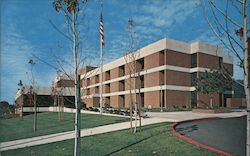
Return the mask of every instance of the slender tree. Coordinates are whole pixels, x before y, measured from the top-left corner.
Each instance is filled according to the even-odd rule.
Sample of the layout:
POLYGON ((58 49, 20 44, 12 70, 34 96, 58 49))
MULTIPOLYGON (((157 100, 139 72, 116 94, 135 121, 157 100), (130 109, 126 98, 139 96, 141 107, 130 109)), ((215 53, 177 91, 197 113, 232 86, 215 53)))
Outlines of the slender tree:
POLYGON ((35 64, 36 64, 34 60, 32 59, 31 59, 27 62, 29 63, 31 68, 30 69, 30 79, 29 77, 30 84, 29 97, 31 105, 33 105, 34 116, 33 123, 33 130, 36 131, 37 131, 37 97, 36 92, 38 91, 35 87, 35 79, 34 72, 33 72, 35 64))
POLYGON ((139 53, 137 46, 136 48, 137 44, 136 34, 134 28, 135 25, 133 20, 131 17, 128 21, 128 25, 127 29, 129 37, 128 50, 124 57, 125 59, 129 74, 129 81, 127 81, 127 85, 129 86, 130 94, 130 123, 131 131, 134 133, 137 131, 137 126, 138 114, 139 112, 139 116, 140 126, 141 126, 141 105, 140 103, 138 108, 137 94, 139 92, 137 91, 140 86, 139 84, 138 86, 138 80, 140 76, 139 72, 140 73, 137 60, 140 56, 140 51, 139 53), (134 130, 132 131, 132 116, 133 106, 134 108, 134 113, 135 119, 134 126, 134 130))
POLYGON ((225 5, 219 5, 226 7, 223 9, 221 9, 218 4, 216 4, 214 0, 201 0, 201 4, 203 11, 204 17, 213 33, 221 42, 225 49, 235 56, 239 61, 238 65, 243 69, 244 75, 244 88, 246 96, 247 108, 247 129, 246 156, 250 156, 250 76, 249 78, 250 69, 249 65, 250 51, 249 47, 250 36, 246 33, 250 31, 247 25, 249 17, 249 10, 250 0, 229 0, 223 1, 225 5), (209 9, 211 13, 211 18, 206 13, 209 9), (208 8, 204 5, 207 4, 208 8), (231 16, 233 12, 234 16, 231 16), (246 10, 248 6, 248 11, 246 10))
MULTIPOLYGON (((78 48, 78 33, 79 35, 78 26, 78 22, 77 24, 80 8, 80 3, 76 0, 56 0, 52 3, 54 7, 57 12, 62 12, 66 18, 71 31, 72 37, 66 36, 70 41, 72 41, 73 46, 74 64, 74 72, 75 92, 75 105, 76 109, 75 118, 75 139, 74 156, 79 156, 80 154, 80 135, 81 137, 80 130, 80 77, 78 74, 78 64, 77 60, 78 48)), ((87 4, 87 0, 82 0, 83 4, 87 4)))

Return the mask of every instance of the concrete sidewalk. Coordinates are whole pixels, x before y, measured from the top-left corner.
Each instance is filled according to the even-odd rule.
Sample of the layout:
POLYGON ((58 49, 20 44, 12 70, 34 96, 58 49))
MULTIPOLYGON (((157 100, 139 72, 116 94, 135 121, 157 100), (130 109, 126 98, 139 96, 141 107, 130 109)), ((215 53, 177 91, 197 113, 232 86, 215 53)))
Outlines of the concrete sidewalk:
POLYGON ((170 122, 178 122, 190 120, 196 119, 209 118, 214 117, 225 118, 238 117, 243 116, 247 114, 246 111, 237 112, 223 113, 214 114, 204 113, 194 113, 191 111, 182 111, 178 112, 148 112, 146 113, 149 117, 154 118, 161 118, 166 119, 170 122))
MULTIPOLYGON (((61 141, 65 140, 72 139, 76 136, 75 135, 74 131, 67 131, 69 132, 65 132, 54 134, 48 135, 35 137, 31 138, 17 140, 6 142, 0 143, 0 151, 4 151, 14 149, 27 147, 39 145, 44 144, 61 141)), ((124 123, 119 123, 101 126, 93 128, 86 129, 82 129, 81 132, 81 137, 88 136, 105 133, 115 131, 127 129, 131 128, 130 127, 130 122, 122 122, 124 123)), ((159 123, 163 122, 167 122, 167 120, 166 119, 156 118, 148 118, 142 120, 142 126, 147 125, 159 123)), ((138 124, 139 126, 139 122, 137 122, 138 124)))
MULTIPOLYGON (((150 116, 150 118, 142 119, 142 126, 159 123, 166 122, 178 122, 187 120, 204 118, 215 117, 228 118, 233 117, 237 117, 242 116, 246 114, 246 112, 236 112, 230 113, 212 114, 198 113, 186 112, 162 112, 158 113, 148 112, 150 113, 146 113, 150 116)), ((4 151, 14 149, 28 147, 33 146, 50 143, 66 140, 71 139, 73 139, 75 135, 74 131, 67 131, 69 132, 65 132, 48 135, 35 137, 31 138, 23 139, 0 143, 0 151, 4 151)), ((93 128, 86 129, 82 129, 81 132, 81 136, 89 136, 99 134, 116 131, 120 130, 129 129, 130 127, 130 122, 122 122, 124 123, 119 123, 101 126, 93 128)))

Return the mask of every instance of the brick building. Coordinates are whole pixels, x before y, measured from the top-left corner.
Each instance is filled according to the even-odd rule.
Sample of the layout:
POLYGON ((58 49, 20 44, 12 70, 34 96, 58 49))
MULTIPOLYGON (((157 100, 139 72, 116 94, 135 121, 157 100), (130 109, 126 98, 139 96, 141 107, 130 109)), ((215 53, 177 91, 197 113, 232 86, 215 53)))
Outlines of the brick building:
MULTIPOLYGON (((165 38, 156 42, 146 46, 133 53, 136 57, 136 77, 137 99, 139 104, 141 103, 142 107, 160 108, 162 102, 162 107, 185 106, 195 106, 208 105, 210 100, 209 96, 200 93, 196 93, 194 83, 200 73, 210 69, 214 69, 225 68, 229 73, 233 74, 233 64, 231 59, 223 54, 223 49, 201 42, 187 43, 165 38)), ((103 66, 103 96, 104 104, 119 108, 129 107, 130 100, 129 87, 130 89, 129 69, 130 61, 126 55, 103 66)), ((100 72, 99 68, 91 67, 86 67, 81 70, 81 84, 83 92, 82 99, 88 107, 99 107, 99 89, 100 85, 99 81, 100 77, 100 72)), ((231 92, 229 91, 229 95, 217 94, 213 94, 214 105, 223 106, 225 101, 224 97, 230 97, 231 92)))
POLYGON ((65 107, 73 108, 75 106, 74 101, 74 81, 70 80, 67 76, 63 75, 62 75, 55 77, 54 84, 55 91, 54 94, 56 96, 55 100, 54 100, 52 87, 46 87, 36 86, 34 89, 30 90, 30 86, 26 85, 23 86, 17 91, 15 99, 15 103, 17 108, 24 107, 33 107, 33 101, 34 97, 32 92, 34 92, 36 95, 37 107, 42 107, 57 106, 58 104, 57 100, 60 98, 61 102, 62 100, 65 107))

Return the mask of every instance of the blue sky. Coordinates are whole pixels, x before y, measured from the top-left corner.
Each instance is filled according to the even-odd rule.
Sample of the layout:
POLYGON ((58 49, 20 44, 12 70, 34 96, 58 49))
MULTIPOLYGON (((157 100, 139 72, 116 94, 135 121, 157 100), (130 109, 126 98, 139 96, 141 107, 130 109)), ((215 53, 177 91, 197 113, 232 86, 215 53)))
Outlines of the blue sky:
MULTIPOLYGON (((22 80, 25 84, 29 84, 31 66, 28 63, 29 59, 33 59, 36 63, 34 66, 34 72, 36 85, 43 86, 50 86, 55 76, 57 70, 49 66, 32 56, 32 54, 37 56, 52 65, 58 67, 57 60, 62 60, 69 63, 62 63, 64 67, 67 71, 71 71, 71 65, 73 61, 73 54, 70 42, 55 30, 49 21, 51 21, 63 32, 67 34, 67 26, 63 15, 55 11, 52 6, 52 0, 2 0, 0 3, 1 9, 1 25, 0 29, 1 39, 1 59, 0 70, 1 74, 0 85, 1 89, 0 96, 0 101, 5 100, 13 104, 19 80, 22 80)), ((138 47, 142 47, 165 37, 187 42, 201 41, 216 45, 223 46, 213 34, 203 16, 201 6, 199 0, 108 0, 104 0, 103 5, 103 16, 105 37, 104 62, 109 62, 109 61, 123 56, 126 50, 127 37, 128 35, 126 31, 128 19, 132 17, 135 23, 135 30, 138 37, 138 47)), ((80 12, 81 17, 79 23, 80 37, 79 39, 81 56, 86 57, 85 65, 98 65, 99 55, 99 19, 100 14, 99 7, 100 5, 98 0, 91 0, 80 12)), ((237 80, 242 78, 242 71, 236 66, 234 76, 237 80)), ((225 6, 226 0, 216 0, 217 4, 220 8, 225 6)), ((233 7, 230 12, 235 19, 240 23, 240 18, 239 14, 232 12, 233 7)), ((207 11, 207 15, 211 17, 211 12, 207 11)), ((232 26, 231 32, 235 31, 232 26)), ((230 54, 226 50, 225 54, 230 54)), ((236 7, 239 4, 235 3, 236 7)))

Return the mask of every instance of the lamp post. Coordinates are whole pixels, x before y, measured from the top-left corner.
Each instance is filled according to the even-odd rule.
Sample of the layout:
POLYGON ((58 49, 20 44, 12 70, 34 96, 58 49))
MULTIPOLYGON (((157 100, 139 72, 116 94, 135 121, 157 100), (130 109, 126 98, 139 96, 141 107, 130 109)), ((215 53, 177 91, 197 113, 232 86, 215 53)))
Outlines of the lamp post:
POLYGON ((21 115, 20 113, 21 116, 22 121, 23 119, 23 110, 24 96, 23 98, 24 91, 24 87, 21 79, 18 84, 19 88, 20 86, 19 90, 20 88, 21 98, 21 115))

